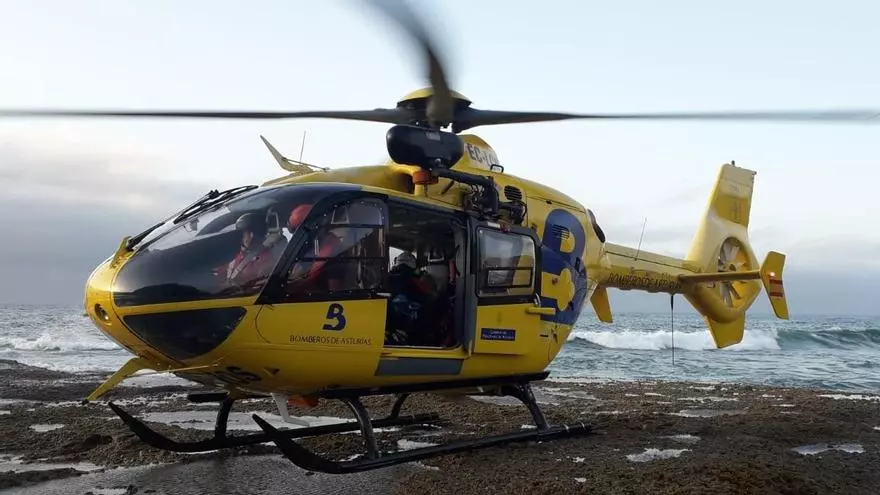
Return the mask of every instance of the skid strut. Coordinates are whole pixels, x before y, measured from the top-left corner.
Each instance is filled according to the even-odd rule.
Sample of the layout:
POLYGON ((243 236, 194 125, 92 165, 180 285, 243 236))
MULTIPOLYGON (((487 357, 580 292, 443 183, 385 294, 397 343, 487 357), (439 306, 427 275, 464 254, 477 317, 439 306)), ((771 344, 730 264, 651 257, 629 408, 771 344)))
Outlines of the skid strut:
MULTIPOLYGON (((327 459, 312 452, 293 441, 287 431, 277 429, 254 413, 253 419, 291 462, 306 470, 336 474, 359 472, 460 452, 471 451, 501 444, 530 441, 545 441, 589 433, 591 428, 583 423, 551 427, 547 422, 536 401, 529 382, 535 377, 520 377, 520 381, 514 381, 518 377, 505 377, 506 383, 499 383, 501 394, 517 398, 527 406, 535 423, 536 429, 489 436, 479 439, 450 442, 445 444, 386 454, 379 453, 373 431, 377 422, 371 421, 369 415, 360 400, 361 395, 378 395, 382 390, 370 390, 350 391, 350 396, 344 391, 334 391, 333 395, 347 404, 355 415, 364 439, 366 453, 364 458, 341 462, 327 459)), ((447 384, 428 384, 423 388, 438 390, 460 386, 463 382, 447 384)), ((399 413, 400 405, 409 393, 403 393, 391 411, 399 413)), ((492 380, 475 380, 473 385, 491 385, 492 380)), ((423 391, 411 385, 410 392, 423 391)))
MULTIPOLYGON (((227 436, 228 417, 234 401, 224 393, 194 395, 188 398, 193 402, 201 403, 219 401, 221 404, 217 414, 212 438, 191 442, 178 442, 152 429, 142 422, 111 402, 109 406, 142 441, 156 448, 169 451, 189 453, 209 451, 226 448, 241 447, 272 441, 274 435, 289 439, 355 431, 362 428, 359 417, 356 412, 357 421, 327 425, 279 430, 275 429, 273 435, 259 433, 236 436, 227 436)), ((406 397, 405 393, 399 397, 388 416, 370 423, 371 429, 406 425, 435 423, 440 417, 435 413, 401 416, 399 412, 406 397)), ((362 414, 367 414, 365 408, 362 414)))

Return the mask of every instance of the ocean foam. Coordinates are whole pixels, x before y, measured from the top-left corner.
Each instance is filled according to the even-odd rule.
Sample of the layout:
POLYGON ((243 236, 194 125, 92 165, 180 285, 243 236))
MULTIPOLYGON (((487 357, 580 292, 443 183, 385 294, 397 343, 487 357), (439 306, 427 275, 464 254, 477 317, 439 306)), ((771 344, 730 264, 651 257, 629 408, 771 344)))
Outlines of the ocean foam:
MULTIPOLYGON (((663 350, 672 348, 672 336, 670 332, 664 330, 646 331, 620 330, 612 332, 607 331, 577 330, 570 334, 569 340, 582 339, 606 348, 615 349, 654 350, 663 350)), ((754 330, 746 333, 741 343, 725 348, 732 350, 780 350, 775 330, 754 330)), ((675 332, 675 349, 692 350, 713 350, 717 348, 709 332, 675 332)))
POLYGON ((627 454, 627 459, 633 462, 648 462, 654 460, 673 458, 679 457, 683 452, 690 451, 690 449, 666 449, 662 450, 654 448, 646 448, 643 453, 637 454, 627 454))
POLYGON ((400 439, 397 443, 399 450, 403 451, 408 450, 413 450, 415 449, 429 447, 437 445, 436 443, 422 442, 414 441, 406 439, 400 439))
POLYGON ((736 415, 741 414, 745 411, 739 410, 725 410, 703 409, 686 409, 676 413, 670 413, 671 415, 694 418, 706 418, 724 415, 736 415))
MULTIPOLYGON (((488 404, 506 406, 521 406, 522 402, 518 399, 508 396, 484 395, 470 395, 466 396, 471 399, 488 404)), ((538 390, 535 396, 537 404, 551 405, 555 406, 559 403, 547 399, 544 395, 539 392, 538 390)), ((570 397, 578 397, 573 395, 570 397)))
POLYGON ((832 445, 820 443, 818 444, 807 445, 793 448, 792 450, 803 455, 815 455, 830 450, 836 450, 848 453, 853 453, 860 454, 866 452, 862 445, 853 443, 847 444, 840 444, 832 445))
POLYGON ((517 399, 513 397, 503 396, 467 396, 471 399, 476 401, 494 405, 507 406, 517 406, 522 405, 522 402, 517 399))
POLYGON ((66 425, 63 424, 32 424, 29 428, 37 432, 47 432, 62 428, 66 425))
POLYGON ((606 384, 615 381, 609 378, 597 377, 561 377, 546 378, 546 382, 568 383, 575 384, 606 384))
MULTIPOLYGON (((199 430, 213 430, 216 417, 216 413, 212 411, 180 411, 178 412, 148 412, 143 414, 143 420, 199 430)), ((251 412, 231 412, 229 415, 228 430, 262 431, 258 424, 254 423, 251 412)), ((299 416, 298 418, 309 422, 310 426, 320 426, 347 422, 352 420, 336 417, 299 416)), ((261 413, 260 417, 277 428, 296 428, 301 426, 287 423, 278 415, 265 413, 261 413)))
MULTIPOLYGON (((161 423, 180 427, 205 431, 213 430, 217 412, 211 411, 177 411, 175 412, 148 412, 143 414, 143 420, 161 423)), ((228 425, 228 430, 262 431, 253 419, 252 412, 229 412, 228 425)), ((297 416, 298 419, 308 422, 310 426, 321 426, 352 422, 352 419, 327 416, 297 416)), ((304 426, 287 423, 278 415, 267 413, 259 413, 260 417, 277 428, 300 428, 304 426)), ((399 431, 399 427, 385 427, 373 429, 377 432, 399 431)), ((107 421, 119 418, 113 417, 106 417, 107 421)), ((354 431, 344 433, 359 433, 359 429, 354 431)))
MULTIPOLYGON (((537 390, 550 395, 573 398, 588 400, 600 400, 595 396, 579 390, 572 390, 564 388, 548 387, 542 387, 537 390)), ((537 397, 538 402, 541 402, 540 397, 537 397)))
POLYGON ((707 396, 705 397, 681 397, 676 400, 683 401, 703 402, 707 401, 714 402, 719 402, 738 401, 738 398, 732 397, 734 398, 720 397, 707 396))
POLYGON ((4 457, 0 458, 0 472, 15 472, 17 473, 35 471, 41 471, 57 469, 72 468, 81 471, 97 471, 103 469, 101 466, 88 462, 66 463, 54 463, 38 461, 25 463, 19 455, 15 457, 4 457))
POLYGON ((407 463, 418 467, 419 467, 426 470, 435 471, 440 471, 440 468, 437 466, 433 466, 427 465, 423 463, 420 461, 414 461, 409 463, 407 463))
POLYGON ((120 346, 108 339, 98 336, 87 336, 77 333, 67 332, 60 335, 55 333, 44 332, 35 338, 0 336, 0 348, 4 348, 22 351, 46 351, 63 352, 86 351, 93 350, 102 351, 121 350, 120 346))
POLYGON ((817 397, 830 398, 836 400, 859 400, 880 401, 880 396, 876 396, 859 394, 821 394, 817 397))

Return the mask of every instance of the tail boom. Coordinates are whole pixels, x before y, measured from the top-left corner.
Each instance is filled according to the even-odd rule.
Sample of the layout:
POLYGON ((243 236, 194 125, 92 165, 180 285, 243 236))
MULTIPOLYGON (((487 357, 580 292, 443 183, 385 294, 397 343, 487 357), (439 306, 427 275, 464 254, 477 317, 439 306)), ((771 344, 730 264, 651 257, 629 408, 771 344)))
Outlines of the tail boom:
POLYGON ((659 292, 668 293, 684 293, 685 286, 679 276, 694 273, 687 268, 686 261, 624 246, 605 243, 605 269, 598 279, 599 285, 625 290, 636 290, 655 293, 659 292))

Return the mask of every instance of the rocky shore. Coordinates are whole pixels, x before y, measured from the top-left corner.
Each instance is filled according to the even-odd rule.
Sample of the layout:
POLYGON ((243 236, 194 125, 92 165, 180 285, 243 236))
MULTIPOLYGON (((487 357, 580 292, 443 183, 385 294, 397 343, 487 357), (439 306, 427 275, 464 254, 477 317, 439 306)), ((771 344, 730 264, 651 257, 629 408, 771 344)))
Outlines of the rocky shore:
MULTIPOLYGON (((517 444, 452 455, 355 475, 327 475, 304 472, 281 457, 273 444, 261 444, 250 448, 193 455, 164 452, 145 445, 131 433, 106 405, 108 399, 175 439, 209 437, 217 404, 191 404, 184 396, 196 386, 120 387, 95 404, 78 403, 105 377, 101 375, 72 375, 0 360, 0 492, 49 493, 201 493, 222 480, 222 492, 273 493, 281 486, 299 493, 492 493, 798 493, 878 493, 880 472, 880 397, 827 391, 718 384, 663 382, 587 382, 561 379, 536 385, 536 392, 549 421, 554 424, 584 422, 594 427, 590 435, 538 444, 517 444)), ((436 412, 449 423, 439 427, 404 427, 376 433, 382 449, 392 450, 520 429, 532 424, 527 409, 511 398, 445 398, 427 395, 410 398, 403 413, 436 412)), ((339 460, 359 453, 362 445, 358 434, 338 434, 300 442, 317 452, 339 460)), ((268 420, 278 413, 270 399, 236 403, 229 430, 259 430, 249 416, 255 411, 268 420)), ((321 417, 322 421, 353 418, 345 406, 329 401, 297 414, 321 417)), ((374 398, 364 402, 371 411, 388 411, 390 399, 374 398)))

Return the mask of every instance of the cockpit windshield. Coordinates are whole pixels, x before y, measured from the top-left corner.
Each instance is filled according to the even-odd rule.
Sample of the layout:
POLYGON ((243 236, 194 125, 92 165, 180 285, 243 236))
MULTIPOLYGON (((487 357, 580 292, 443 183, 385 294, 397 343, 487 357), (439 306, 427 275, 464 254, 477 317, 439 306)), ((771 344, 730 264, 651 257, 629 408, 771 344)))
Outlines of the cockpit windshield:
POLYGON ((127 306, 254 295, 262 290, 296 229, 304 205, 310 207, 338 188, 324 184, 301 184, 287 186, 256 189, 240 195, 227 202, 208 207, 177 224, 163 229, 144 239, 131 259, 124 265, 116 279, 113 291, 116 305, 127 306))

